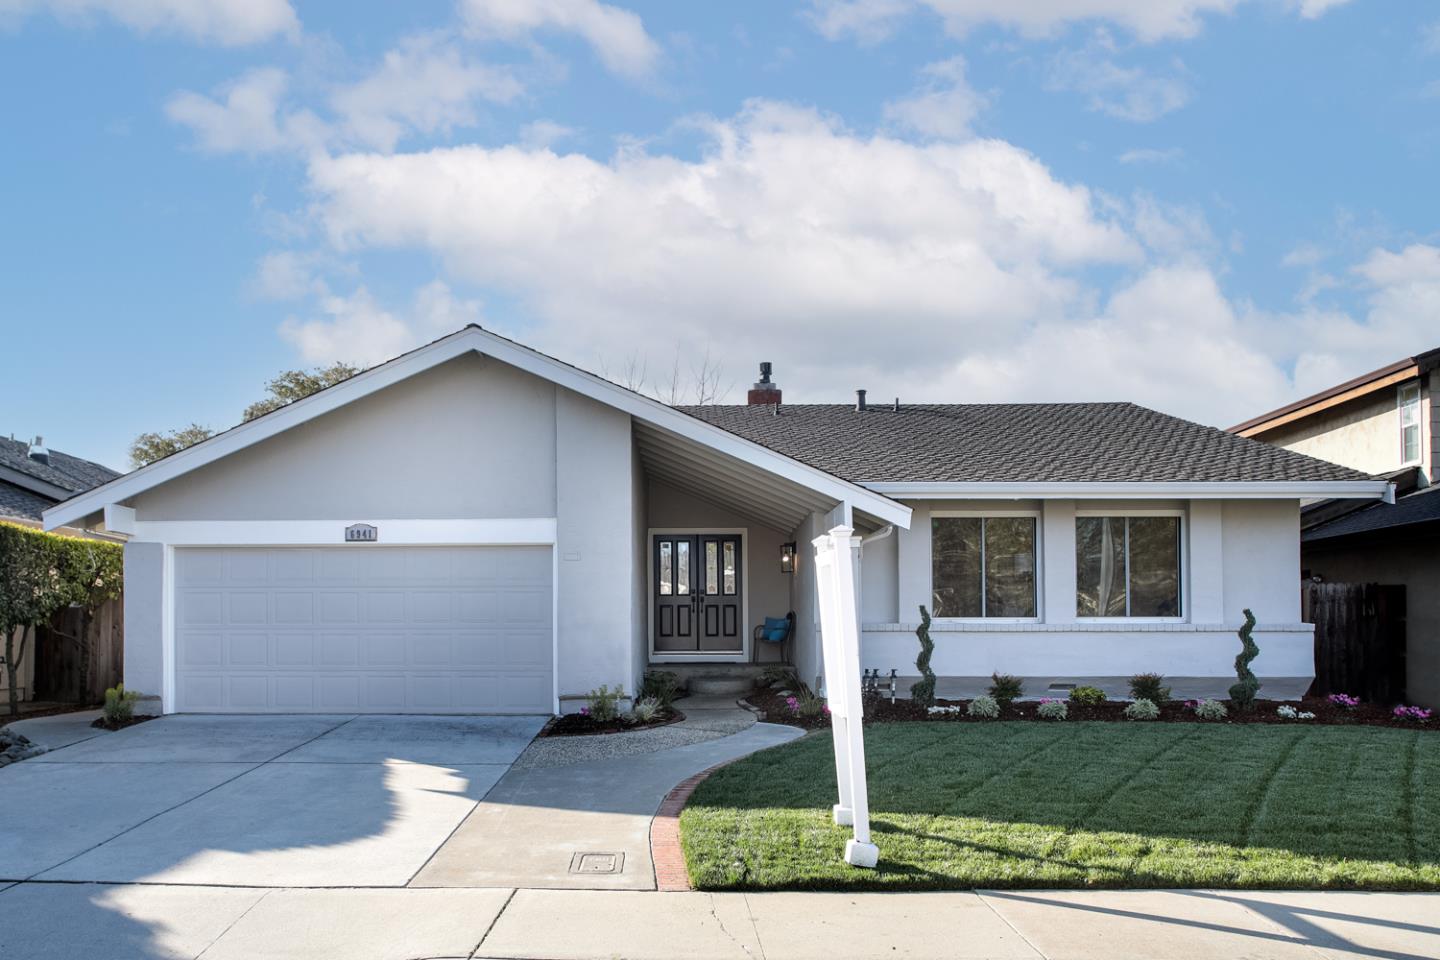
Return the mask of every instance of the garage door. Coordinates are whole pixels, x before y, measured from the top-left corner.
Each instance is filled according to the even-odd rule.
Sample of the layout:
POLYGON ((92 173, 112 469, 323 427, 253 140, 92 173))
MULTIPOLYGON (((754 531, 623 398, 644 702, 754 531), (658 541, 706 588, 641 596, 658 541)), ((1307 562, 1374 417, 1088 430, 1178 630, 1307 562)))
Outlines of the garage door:
POLYGON ((550 547, 366 547, 349 548, 176 549, 176 693, 179 712, 549 713, 552 709, 552 569, 550 547))

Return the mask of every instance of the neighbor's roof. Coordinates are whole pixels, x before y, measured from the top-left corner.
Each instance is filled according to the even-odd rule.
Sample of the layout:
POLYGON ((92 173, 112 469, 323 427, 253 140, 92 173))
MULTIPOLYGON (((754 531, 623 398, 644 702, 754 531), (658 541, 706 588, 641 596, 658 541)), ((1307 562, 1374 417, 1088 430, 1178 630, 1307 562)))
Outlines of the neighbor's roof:
POLYGON ((1370 505, 1304 531, 1302 541, 1308 543, 1357 534, 1378 532, 1427 523, 1440 523, 1440 486, 1433 486, 1400 498, 1393 504, 1378 503, 1370 505))
POLYGON ((1371 395, 1378 391, 1421 376, 1440 364, 1440 347, 1395 362, 1253 418, 1229 428, 1232 432, 1249 438, 1357 399, 1371 395))
POLYGON ((49 464, 42 464, 28 456, 29 446, 27 442, 0 436, 0 477, 11 490, 0 496, 0 505, 6 508, 6 515, 39 518, 40 513, 32 508, 36 496, 46 500, 46 507, 55 501, 93 488, 118 477, 119 473, 100 464, 50 449, 49 464), (54 496, 58 489, 60 497, 54 496))
POLYGON ((793 458, 856 483, 914 482, 977 483, 1023 480, 1042 482, 1318 482, 1371 480, 1364 473, 1124 402, 951 405, 903 404, 898 412, 888 405, 873 405, 862 414, 849 405, 804 405, 756 406, 684 406, 683 411, 793 458))

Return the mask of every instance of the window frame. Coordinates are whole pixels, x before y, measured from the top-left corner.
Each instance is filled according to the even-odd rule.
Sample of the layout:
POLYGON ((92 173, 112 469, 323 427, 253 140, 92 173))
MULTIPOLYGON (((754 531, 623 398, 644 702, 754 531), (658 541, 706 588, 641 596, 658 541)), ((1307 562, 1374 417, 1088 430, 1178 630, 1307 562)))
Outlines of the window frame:
POLYGON ((1423 392, 1419 381, 1399 385, 1397 389, 1397 419, 1400 466, 1411 466, 1421 464, 1424 459, 1424 437, 1423 392), (1415 426, 1417 438, 1416 457, 1409 459, 1405 457, 1405 408, 1410 401, 1414 403, 1416 414, 1415 426))
MULTIPOLYGON (((1073 554, 1070 561, 1074 566, 1075 585, 1074 614, 1077 624, 1164 624, 1189 622, 1188 587, 1188 512, 1183 509, 1167 509, 1085 509, 1075 511, 1076 522, 1082 518, 1125 518, 1174 517, 1179 518, 1179 541, 1177 549, 1177 581, 1180 615, 1172 617, 1141 617, 1127 616, 1115 617, 1083 616, 1079 612, 1078 554, 1073 554)), ((1129 605, 1130 583, 1130 558, 1127 523, 1127 538, 1125 558, 1127 609, 1129 605)), ((1078 525, 1071 539, 1078 544, 1078 525)))
MULTIPOLYGON (((1036 615, 1031 617, 947 617, 932 617, 936 623, 1003 624, 1030 624, 1043 622, 1044 602, 1044 580, 1043 571, 1044 555, 1042 510, 1008 509, 976 510, 977 509, 930 510, 929 520, 949 518, 1003 519, 1024 518, 1033 519, 1035 526, 1034 551, 1034 594, 1036 615)), ((931 531, 927 569, 927 584, 926 595, 932 607, 934 602, 934 539, 931 531)), ((981 610, 985 609, 985 596, 986 590, 983 546, 984 540, 982 524, 981 610)))

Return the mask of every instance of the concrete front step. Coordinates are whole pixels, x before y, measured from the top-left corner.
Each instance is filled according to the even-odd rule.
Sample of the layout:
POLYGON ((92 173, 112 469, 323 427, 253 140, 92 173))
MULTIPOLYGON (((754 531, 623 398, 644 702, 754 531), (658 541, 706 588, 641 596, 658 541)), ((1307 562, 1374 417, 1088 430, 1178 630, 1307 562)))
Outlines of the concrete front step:
POLYGON ((753 690, 755 685, 755 677, 705 673, 691 676, 688 681, 688 691, 693 696, 740 696, 753 690))

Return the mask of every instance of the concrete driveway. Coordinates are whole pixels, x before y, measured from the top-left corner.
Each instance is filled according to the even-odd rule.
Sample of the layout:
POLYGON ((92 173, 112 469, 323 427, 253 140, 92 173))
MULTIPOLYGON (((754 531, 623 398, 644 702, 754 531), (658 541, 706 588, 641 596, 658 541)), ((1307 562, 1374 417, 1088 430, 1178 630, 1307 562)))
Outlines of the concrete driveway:
POLYGON ((545 722, 539 717, 171 716, 68 746, 0 771, 0 810, 23 813, 24 828, 0 830, 0 882, 25 880, 295 887, 402 887, 415 876, 504 773, 545 722))

